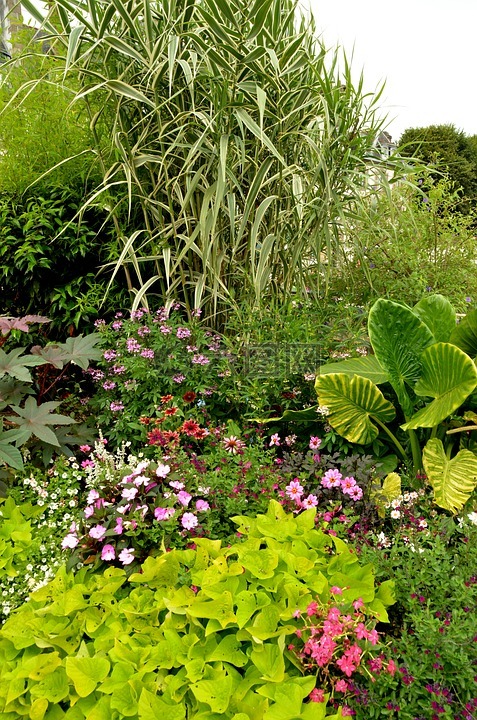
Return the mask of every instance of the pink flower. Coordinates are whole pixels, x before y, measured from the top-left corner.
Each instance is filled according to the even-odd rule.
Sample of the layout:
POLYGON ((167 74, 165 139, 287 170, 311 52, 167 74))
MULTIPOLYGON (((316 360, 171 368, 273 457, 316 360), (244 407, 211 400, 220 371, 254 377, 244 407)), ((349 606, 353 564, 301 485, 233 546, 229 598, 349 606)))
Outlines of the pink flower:
POLYGON ((126 500, 134 500, 137 494, 137 489, 138 488, 135 487, 131 488, 126 488, 122 491, 121 496, 122 497, 126 500))
POLYGON ((341 482, 341 489, 344 494, 348 494, 349 492, 356 484, 354 477, 345 477, 341 482))
POLYGON ((301 498, 301 496, 303 493, 303 488, 300 483, 298 479, 295 479, 289 483, 286 487, 286 495, 292 499, 296 500, 301 498))
POLYGON ((347 683, 344 679, 341 679, 336 682, 335 686, 335 690, 339 692, 346 692, 348 688, 348 684, 347 683))
POLYGON ((185 487, 183 482, 178 481, 171 481, 167 484, 169 484, 169 486, 176 490, 181 490, 185 487))
POLYGON ((304 499, 302 501, 302 507, 309 509, 317 506, 318 505, 318 501, 317 496, 311 494, 304 499))
POLYGON ((210 363, 210 359, 205 356, 202 354, 195 354, 192 359, 192 364, 206 365, 210 363))
POLYGON ((342 478, 342 474, 336 469, 330 469, 324 473, 321 483, 324 487, 328 488, 332 488, 340 486, 342 478))
POLYGON ((85 518, 90 518, 94 513, 94 507, 91 505, 87 505, 84 511, 85 518))
POLYGON ((363 607, 364 607, 364 603, 362 599, 363 598, 359 598, 352 603, 355 610, 357 611, 363 607))
POLYGON ((357 485, 356 485, 349 489, 348 494, 354 501, 360 500, 363 496, 363 492, 361 488, 357 485))
POLYGON ((106 529, 102 526, 98 524, 92 527, 89 532, 89 536, 95 539, 100 540, 103 538, 106 532, 106 529))
POLYGON ((346 652, 343 656, 336 661, 336 665, 341 669, 344 674, 350 677, 356 669, 356 665, 352 661, 348 654, 346 652))
POLYGON ((118 412, 124 410, 124 406, 122 402, 111 402, 109 407, 112 412, 118 412))
POLYGON ((394 676, 394 675, 397 670, 397 666, 393 660, 391 658, 388 663, 386 667, 386 672, 390 674, 393 678, 394 676))
POLYGON ((309 448, 312 450, 318 450, 322 442, 320 438, 313 436, 310 439, 309 444, 309 448))
POLYGON ((120 552, 118 560, 124 565, 128 565, 132 563, 135 559, 134 554, 134 549, 125 548, 120 552))
POLYGON ((207 501, 201 500, 200 499, 196 501, 196 510, 200 512, 209 511, 210 507, 209 503, 207 501))
POLYGON ((169 508, 157 507, 154 511, 154 515, 157 521, 167 520, 171 518, 175 513, 175 508, 169 508))
POLYGON ((181 523, 184 528, 189 530, 197 526, 198 522, 197 518, 194 514, 189 512, 190 513, 184 513, 181 519, 181 523))
POLYGON ((156 476, 162 478, 164 478, 169 474, 170 470, 170 466, 159 463, 157 468, 156 471, 156 476))
POLYGON ((86 444, 87 445, 81 445, 79 448, 81 452, 86 453, 91 451, 91 447, 90 446, 86 444))
POLYGON ((334 595, 342 595, 343 591, 341 587, 336 586, 332 586, 330 589, 330 593, 334 595))
POLYGON ((183 490, 182 490, 177 494, 177 498, 181 505, 182 505, 186 507, 188 506, 192 497, 190 494, 183 490))
POLYGON ((114 533, 119 535, 122 534, 123 530, 123 521, 122 517, 118 517, 117 519, 116 517, 116 525, 114 529, 114 533))
POLYGON ((101 559, 105 561, 110 561, 115 559, 115 550, 113 546, 109 544, 107 544, 103 546, 103 547, 101 555, 101 559))
POLYGON ((93 489, 88 493, 87 500, 87 504, 90 505, 92 504, 100 497, 98 491, 94 489, 93 489))
POLYGON ((240 439, 233 435, 223 438, 223 444, 226 450, 231 453, 235 455, 236 454, 241 454, 241 452, 245 446, 244 441, 240 439))
POLYGON ((368 635, 368 631, 364 624, 359 622, 356 628, 356 637, 359 639, 367 639, 368 635))
POLYGON ((61 544, 62 549, 72 549, 78 545, 78 538, 74 535, 70 533, 70 534, 66 535, 61 544))
POLYGON ((324 690, 315 688, 310 692, 309 697, 312 702, 316 702, 320 703, 324 702, 324 690))
POLYGON ((316 601, 312 601, 307 607, 306 611, 308 616, 310 617, 317 613, 318 609, 318 605, 316 601))
POLYGON ((270 448, 272 446, 280 446, 280 440, 279 435, 280 434, 276 433, 271 436, 269 444, 270 448))

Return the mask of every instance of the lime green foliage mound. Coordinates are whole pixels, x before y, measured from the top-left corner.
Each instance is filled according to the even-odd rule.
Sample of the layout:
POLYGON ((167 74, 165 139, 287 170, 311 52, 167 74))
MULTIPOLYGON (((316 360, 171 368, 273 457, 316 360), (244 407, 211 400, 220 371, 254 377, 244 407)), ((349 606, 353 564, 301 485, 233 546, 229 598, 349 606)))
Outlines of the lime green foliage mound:
POLYGON ((316 672, 305 675, 299 656, 289 650, 287 640, 300 626, 299 610, 305 613, 310 603, 327 605, 338 586, 346 603, 362 597, 368 613, 386 620, 385 605, 392 601, 388 583, 375 592, 372 566, 361 567, 347 545, 315 528, 315 514, 311 509, 296 517, 288 515, 273 501, 267 514, 253 519, 237 518, 241 532, 249 533, 246 541, 224 548, 219 541, 199 540, 195 549, 171 552, 146 560, 141 571, 127 578, 124 571, 113 567, 100 576, 83 569, 74 576, 62 569, 54 581, 34 594, 31 600, 8 620, 0 634, 0 713, 3 720, 15 720, 23 716, 37 719, 112 720, 123 718, 181 720, 187 718, 206 720, 318 720, 326 716, 327 694, 322 702, 307 701, 316 683, 316 672))

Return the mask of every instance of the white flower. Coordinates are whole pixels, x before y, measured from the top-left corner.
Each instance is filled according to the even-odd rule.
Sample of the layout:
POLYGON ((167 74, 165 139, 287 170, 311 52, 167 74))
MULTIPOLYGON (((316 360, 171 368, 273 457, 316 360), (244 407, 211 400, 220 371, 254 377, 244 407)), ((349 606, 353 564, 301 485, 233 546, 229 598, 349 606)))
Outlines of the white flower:
POLYGON ((391 518, 396 519, 400 518, 401 514, 399 510, 392 510, 390 514, 391 516, 391 518))
MULTIPOLYGON (((391 506, 396 509, 397 508, 399 508, 401 504, 401 498, 397 498, 391 501, 391 506)), ((392 514, 391 515, 392 517, 392 514)))

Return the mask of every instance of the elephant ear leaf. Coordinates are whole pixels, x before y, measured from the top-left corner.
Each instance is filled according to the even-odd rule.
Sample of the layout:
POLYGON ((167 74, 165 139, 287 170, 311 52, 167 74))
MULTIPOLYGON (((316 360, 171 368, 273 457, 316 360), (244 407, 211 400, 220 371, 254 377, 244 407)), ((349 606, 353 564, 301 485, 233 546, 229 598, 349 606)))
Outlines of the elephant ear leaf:
POLYGON ((388 377, 387 372, 383 370, 377 358, 373 354, 368 356, 357 358, 352 358, 335 363, 328 363, 321 366, 318 371, 320 375, 335 373, 344 373, 350 376, 358 375, 367 378, 377 385, 388 382, 388 377))
POLYGON ((464 317, 454 329, 450 338, 450 342, 458 347, 470 356, 475 358, 477 355, 477 310, 473 310, 464 317))
POLYGON ((421 356, 422 368, 422 374, 414 388, 416 395, 435 398, 432 402, 414 415, 402 428, 406 430, 422 427, 434 427, 456 410, 466 399, 477 385, 477 369, 471 358, 464 352, 454 345, 447 343, 437 343, 427 348, 421 356))
POLYGON ((452 459, 448 460, 441 441, 436 438, 429 440, 423 451, 423 464, 429 482, 434 490, 435 501, 438 506, 456 513, 462 508, 471 495, 477 484, 477 456, 469 450, 463 449, 452 459))
POLYGON ((321 376, 317 379, 316 388, 320 405, 328 408, 327 422, 342 436, 351 442, 365 445, 373 442, 378 435, 379 429, 373 422, 374 418, 383 423, 390 422, 396 414, 393 405, 385 399, 381 392, 370 380, 356 375, 352 377, 342 373, 321 376))
POLYGON ((436 342, 449 342, 452 333, 456 327, 456 313, 450 302, 443 296, 439 294, 425 296, 414 306, 413 311, 427 326, 432 333, 436 342))
POLYGON ((381 366, 388 374, 390 382, 402 407, 406 419, 412 415, 413 406, 405 386, 413 387, 421 375, 421 363, 420 356, 424 350, 435 342, 433 335, 427 325, 409 308, 389 300, 379 299, 370 310, 368 321, 369 336, 376 356, 381 366))

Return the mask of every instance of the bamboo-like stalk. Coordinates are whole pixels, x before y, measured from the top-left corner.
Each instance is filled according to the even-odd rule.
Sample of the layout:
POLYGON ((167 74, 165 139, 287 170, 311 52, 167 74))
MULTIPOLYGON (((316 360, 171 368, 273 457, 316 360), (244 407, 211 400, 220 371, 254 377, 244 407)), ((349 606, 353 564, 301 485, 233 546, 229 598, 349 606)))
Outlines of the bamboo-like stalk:
MULTIPOLYGON (((338 51, 330 55, 317 38, 314 22, 299 15, 295 0, 130 0, 55 0, 44 27, 55 43, 58 61, 63 63, 65 77, 74 76, 81 84, 76 101, 99 96, 108 109, 111 143, 108 166, 103 168, 104 181, 95 193, 123 195, 126 214, 136 224, 124 227, 124 208, 116 201, 112 211, 122 244, 127 250, 118 262, 126 263, 136 296, 144 300, 155 288, 166 302, 174 295, 191 311, 199 302, 209 317, 224 318, 228 309, 245 301, 251 308, 274 296, 284 297, 310 289, 317 295, 325 289, 330 274, 343 257, 342 232, 347 220, 358 212, 366 191, 367 157, 381 126, 377 118, 378 98, 364 93, 362 77, 354 86, 348 62, 338 71, 338 51), (155 273, 145 273, 154 257, 155 273)), ((30 0, 24 6, 32 12, 30 0)))

